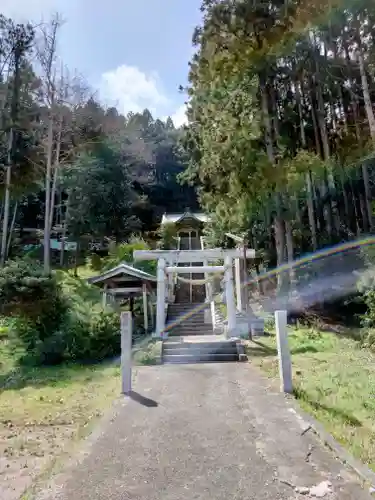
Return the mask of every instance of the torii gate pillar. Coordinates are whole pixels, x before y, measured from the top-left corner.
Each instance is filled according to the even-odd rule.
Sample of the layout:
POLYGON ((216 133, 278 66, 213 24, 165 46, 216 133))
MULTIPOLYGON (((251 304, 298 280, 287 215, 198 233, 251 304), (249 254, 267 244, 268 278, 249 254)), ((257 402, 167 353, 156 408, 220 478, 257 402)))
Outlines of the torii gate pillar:
POLYGON ((158 262, 157 275, 157 300, 156 323, 156 328, 155 337, 163 338, 165 329, 165 305, 166 295, 165 291, 166 279, 165 269, 166 265, 165 259, 159 258, 158 262))

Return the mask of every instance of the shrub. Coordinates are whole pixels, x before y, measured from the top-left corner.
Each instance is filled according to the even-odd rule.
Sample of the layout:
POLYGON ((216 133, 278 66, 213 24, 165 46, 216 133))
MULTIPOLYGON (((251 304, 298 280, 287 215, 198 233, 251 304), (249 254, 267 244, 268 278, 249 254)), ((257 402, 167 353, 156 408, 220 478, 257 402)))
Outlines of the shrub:
POLYGON ((112 312, 101 312, 94 317, 91 323, 90 348, 90 353, 91 359, 100 360, 118 355, 121 351, 120 319, 119 314, 112 312))
POLYGON ((364 295, 364 300, 367 307, 367 309, 366 314, 362 316, 362 318, 361 322, 363 327, 370 328, 375 326, 375 290, 368 290, 364 295))
POLYGON ((120 319, 117 313, 102 309, 100 305, 93 303, 91 295, 87 296, 87 284, 77 279, 74 288, 64 281, 59 283, 55 275, 45 276, 40 266, 20 261, 10 263, 0 271, 0 294, 3 313, 12 316, 12 320, 9 324, 9 336, 13 345, 22 347, 27 354, 20 360, 24 363, 40 365, 56 365, 68 359, 95 362, 120 354, 120 319))
POLYGON ((96 361, 100 361, 118 355, 121 349, 120 330, 120 320, 119 315, 113 312, 102 311, 85 320, 81 320, 77 315, 71 317, 67 325, 67 332, 66 337, 68 340, 67 350, 70 358, 75 360, 96 361))
POLYGON ((12 316, 14 320, 11 325, 11 337, 14 342, 23 346, 27 353, 27 360, 35 359, 36 363, 54 364, 60 362, 64 356, 65 349, 60 338, 57 333, 65 322, 69 309, 69 302, 61 291, 55 275, 44 275, 42 266, 27 259, 8 262, 6 266, 0 270, 0 294, 1 312, 6 316, 12 316))
POLYGON ((168 223, 160 226, 158 232, 160 238, 159 247, 166 250, 174 249, 176 248, 177 240, 176 241, 177 231, 175 223, 168 223))
POLYGON ((39 317, 52 312, 57 305, 59 310, 61 304, 57 304, 61 296, 55 275, 44 275, 42 267, 29 259, 12 261, 8 262, 6 266, 0 269, 0 311, 6 316, 21 316, 36 320, 39 317))
POLYGON ((94 253, 90 256, 90 266, 92 270, 99 271, 102 269, 103 265, 102 259, 98 254, 94 253))
POLYGON ((108 270, 122 263, 129 263, 140 269, 152 274, 156 274, 156 262, 153 261, 139 262, 132 264, 133 260, 133 254, 134 250, 146 250, 150 249, 149 245, 141 238, 131 237, 128 242, 110 245, 109 254, 103 265, 103 270, 108 270))
POLYGON ((375 331, 373 330, 369 330, 364 333, 361 340, 362 342, 362 347, 368 348, 372 350, 373 351, 375 351, 375 331))

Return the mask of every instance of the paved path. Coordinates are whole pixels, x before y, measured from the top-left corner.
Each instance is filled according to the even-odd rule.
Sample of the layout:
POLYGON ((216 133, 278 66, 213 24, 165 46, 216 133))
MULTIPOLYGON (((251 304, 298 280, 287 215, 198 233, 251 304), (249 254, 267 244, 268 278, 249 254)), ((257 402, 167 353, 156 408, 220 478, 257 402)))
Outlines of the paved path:
POLYGON ((323 498, 327 500, 369 500, 368 493, 362 490, 356 477, 342 466, 316 439, 310 431, 304 433, 302 424, 283 397, 266 386, 268 382, 261 378, 256 370, 246 363, 146 367, 138 369, 134 388, 140 395, 122 399, 117 405, 113 416, 102 423, 101 435, 91 439, 79 461, 56 479, 49 489, 39 494, 38 499, 75 500, 180 500, 229 500, 233 499, 282 500, 313 498, 307 489, 327 480, 333 485, 323 498), (298 487, 305 488, 305 494, 298 492, 298 487))

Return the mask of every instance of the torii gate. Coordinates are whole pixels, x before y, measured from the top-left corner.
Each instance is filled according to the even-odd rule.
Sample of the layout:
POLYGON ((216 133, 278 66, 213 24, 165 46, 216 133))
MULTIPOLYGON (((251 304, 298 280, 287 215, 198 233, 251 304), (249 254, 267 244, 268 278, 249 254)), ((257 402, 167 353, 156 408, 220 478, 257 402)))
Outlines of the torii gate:
MULTIPOLYGON (((203 273, 224 272, 225 291, 228 319, 228 326, 227 333, 228 337, 235 336, 236 332, 236 308, 234 295, 233 278, 233 259, 244 258, 244 250, 234 249, 225 250, 220 248, 215 249, 193 250, 134 250, 133 255, 134 261, 158 260, 157 277, 157 303, 156 326, 155 336, 163 338, 165 330, 165 317, 166 285, 168 277, 174 273, 203 273), (203 263, 206 265, 185 267, 174 265, 177 263, 193 263, 203 263), (208 261, 216 261, 218 260, 224 260, 224 265, 208 265, 208 261)), ((255 251, 251 249, 246 249, 246 258, 255 258, 255 251)))

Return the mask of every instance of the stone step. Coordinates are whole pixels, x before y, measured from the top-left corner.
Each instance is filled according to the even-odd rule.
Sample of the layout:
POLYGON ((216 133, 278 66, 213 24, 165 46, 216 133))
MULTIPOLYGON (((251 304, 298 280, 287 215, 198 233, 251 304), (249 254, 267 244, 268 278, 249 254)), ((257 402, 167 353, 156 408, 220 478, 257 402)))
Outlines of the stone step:
POLYGON ((167 332, 169 337, 180 337, 182 336, 186 337, 191 336, 200 336, 211 335, 213 334, 213 330, 207 331, 203 331, 200 329, 196 330, 192 330, 190 331, 188 330, 184 331, 178 330, 171 330, 167 332))
POLYGON ((189 349, 193 350, 198 349, 229 349, 227 350, 237 349, 237 342, 229 340, 230 341, 222 340, 224 341, 219 341, 209 342, 211 341, 203 342, 205 341, 199 342, 181 342, 175 341, 177 342, 165 341, 163 344, 163 349, 175 350, 182 349, 189 349))
POLYGON ((197 313, 203 313, 205 309, 208 309, 208 306, 202 307, 204 306, 197 308, 199 307, 172 307, 169 304, 168 309, 168 313, 173 312, 183 312, 188 313, 186 312, 197 313))
POLYGON ((168 315, 167 316, 171 318, 185 317, 188 319, 192 318, 199 319, 204 319, 204 311, 195 312, 187 311, 168 311, 168 315))
POLYGON ((208 335, 213 334, 213 328, 211 327, 210 329, 206 328, 173 328, 167 329, 168 334, 176 336, 177 335, 183 336, 196 335, 208 335))
MULTIPOLYGON (((185 302, 181 302, 175 301, 177 302, 170 303, 169 306, 172 307, 176 307, 193 308, 197 306, 201 305, 203 306, 204 301, 195 301, 191 302, 189 301, 185 302)), ((209 305, 209 303, 206 304, 209 305)))
POLYGON ((163 356, 174 355, 183 355, 198 356, 204 355, 204 356, 208 355, 221 354, 232 354, 237 355, 237 348, 238 347, 234 346, 230 348, 227 347, 223 348, 211 348, 213 347, 205 348, 200 347, 195 349, 189 348, 178 348, 180 349, 167 348, 163 349, 163 356))
POLYGON ((191 325, 197 326, 198 325, 202 326, 207 325, 212 325, 212 323, 205 323, 202 319, 202 321, 199 320, 187 319, 176 317, 178 318, 168 318, 167 320, 167 324, 175 324, 179 326, 186 325, 186 324, 191 325))
POLYGON ((168 312, 168 316, 173 317, 180 316, 185 315, 183 316, 194 317, 204 317, 204 312, 206 311, 201 310, 201 311, 181 310, 169 310, 168 312))
POLYGON ((212 324, 208 323, 201 322, 183 321, 174 321, 169 320, 166 325, 171 328, 187 328, 185 327, 192 328, 197 328, 212 329, 212 324))
POLYGON ((200 322, 204 323, 204 315, 195 315, 191 316, 189 315, 182 314, 178 315, 169 315, 167 316, 168 320, 177 321, 175 320, 187 321, 191 321, 200 322))
POLYGON ((198 363, 231 362, 235 362, 239 360, 238 354, 227 353, 213 354, 208 354, 201 353, 197 354, 168 354, 163 356, 163 362, 166 364, 181 364, 198 363))

